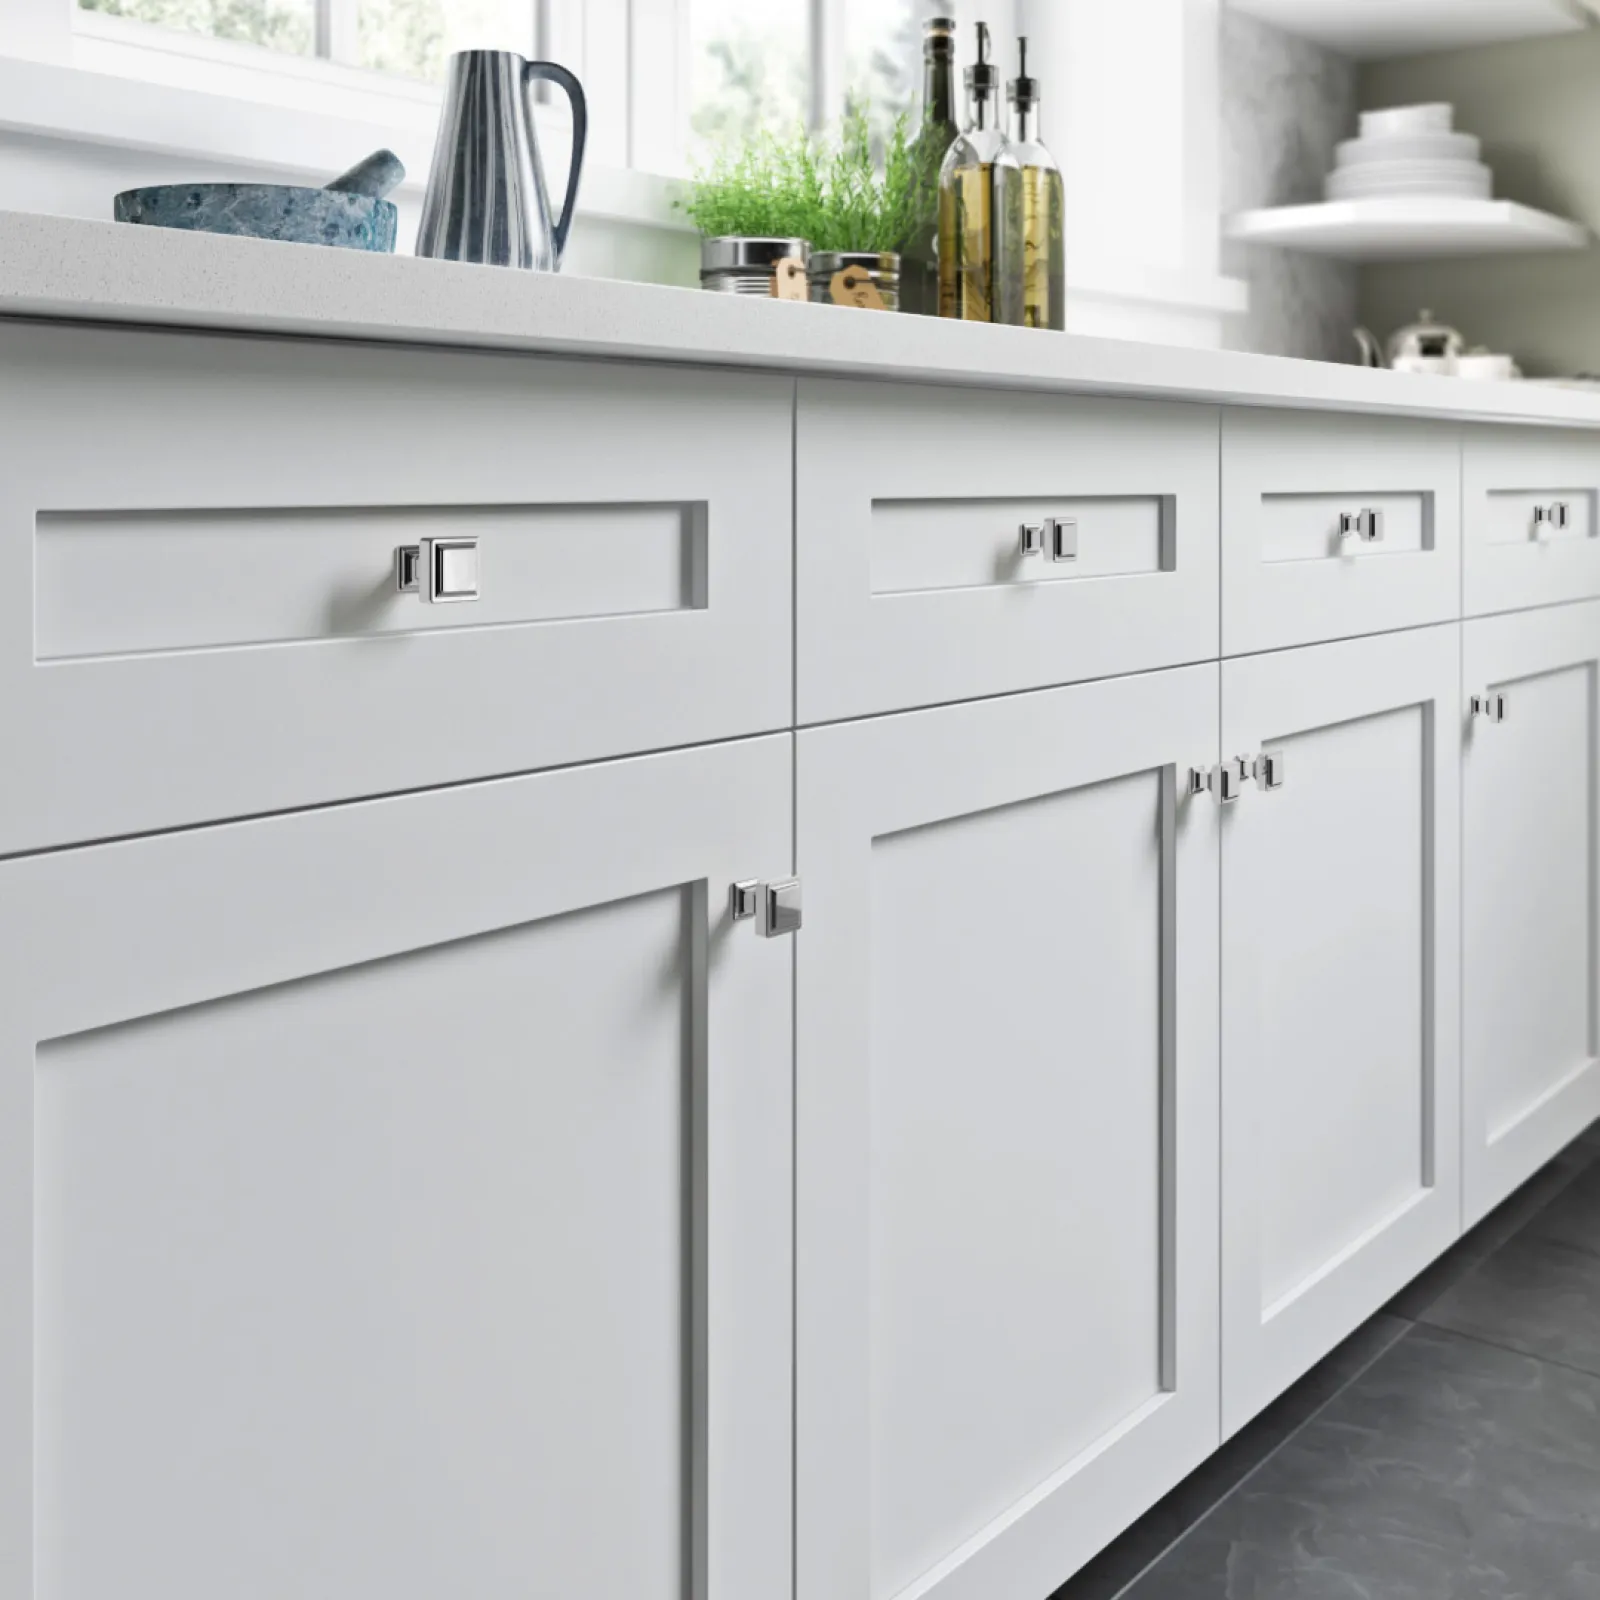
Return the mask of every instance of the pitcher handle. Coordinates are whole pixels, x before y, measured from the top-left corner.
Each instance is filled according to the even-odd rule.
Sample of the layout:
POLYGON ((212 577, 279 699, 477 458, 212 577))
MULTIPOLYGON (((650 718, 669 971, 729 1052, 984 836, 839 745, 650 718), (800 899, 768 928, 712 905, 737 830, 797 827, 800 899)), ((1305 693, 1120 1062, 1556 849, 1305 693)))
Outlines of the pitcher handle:
POLYGON ((533 116, 531 86, 536 79, 554 82, 566 93, 571 104, 572 124, 571 162, 566 192, 560 215, 553 228, 553 241, 556 267, 560 265, 573 213, 585 147, 587 130, 587 108, 585 94, 577 77, 562 65, 546 61, 529 61, 524 66, 523 83, 528 102, 528 114, 531 122, 533 116))

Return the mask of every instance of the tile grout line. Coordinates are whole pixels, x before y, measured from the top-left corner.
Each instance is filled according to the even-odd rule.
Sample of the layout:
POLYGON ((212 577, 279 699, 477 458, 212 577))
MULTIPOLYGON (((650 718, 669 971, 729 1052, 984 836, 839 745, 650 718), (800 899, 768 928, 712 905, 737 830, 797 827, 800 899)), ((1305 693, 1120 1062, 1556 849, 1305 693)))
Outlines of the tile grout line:
POLYGON ((1475 1332, 1468 1332, 1441 1324, 1425 1322, 1412 1325, 1425 1329, 1431 1333, 1440 1334, 1501 1352, 1582 1377, 1596 1384, 1600 1384, 1600 1373, 1563 1361, 1558 1358, 1521 1349, 1475 1332))

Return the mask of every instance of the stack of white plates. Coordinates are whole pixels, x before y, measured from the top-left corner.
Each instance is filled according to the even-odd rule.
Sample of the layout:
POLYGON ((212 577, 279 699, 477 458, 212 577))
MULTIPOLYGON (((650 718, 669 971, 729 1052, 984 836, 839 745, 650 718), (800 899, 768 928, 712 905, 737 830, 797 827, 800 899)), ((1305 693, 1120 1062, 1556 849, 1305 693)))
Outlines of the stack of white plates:
POLYGON ((1479 139, 1452 131, 1453 109, 1449 104, 1431 104, 1362 113, 1359 137, 1338 145, 1336 170, 1327 176, 1325 190, 1328 201, 1408 196, 1491 197, 1492 171, 1479 160, 1479 139))

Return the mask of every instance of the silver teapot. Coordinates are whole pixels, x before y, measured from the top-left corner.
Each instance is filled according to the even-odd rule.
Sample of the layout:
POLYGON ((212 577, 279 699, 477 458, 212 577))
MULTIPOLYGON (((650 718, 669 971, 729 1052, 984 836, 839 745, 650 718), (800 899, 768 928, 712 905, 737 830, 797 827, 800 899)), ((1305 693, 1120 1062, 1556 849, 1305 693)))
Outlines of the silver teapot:
POLYGON ((587 112, 585 95, 575 75, 555 63, 528 60, 512 52, 475 50, 457 53, 450 58, 448 85, 416 242, 416 255, 545 271, 558 271, 572 218, 586 140, 587 112), (540 80, 554 82, 570 97, 572 112, 571 160, 562 211, 553 221, 532 112, 531 85, 540 80))
POLYGON ((1361 355, 1360 364, 1369 367, 1388 367, 1397 371, 1454 375, 1460 358, 1467 351, 1466 341, 1459 331, 1436 320, 1431 310, 1423 309, 1417 322, 1398 329, 1388 340, 1386 350, 1381 349, 1375 336, 1363 326, 1353 330, 1361 355))

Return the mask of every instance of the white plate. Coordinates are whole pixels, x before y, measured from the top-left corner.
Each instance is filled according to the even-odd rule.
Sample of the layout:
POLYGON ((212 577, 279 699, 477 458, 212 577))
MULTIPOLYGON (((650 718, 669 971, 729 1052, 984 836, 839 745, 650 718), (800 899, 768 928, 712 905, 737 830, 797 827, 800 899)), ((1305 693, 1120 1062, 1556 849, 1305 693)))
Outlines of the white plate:
POLYGON ((1446 103, 1432 103, 1361 112, 1360 131, 1363 138, 1395 134, 1450 132, 1453 125, 1453 105, 1446 103))
POLYGON ((1492 194, 1492 178, 1488 170, 1467 167, 1459 174, 1369 174, 1363 169, 1341 169, 1329 175, 1325 184, 1326 198, 1330 200, 1348 200, 1406 195, 1433 195, 1472 198, 1490 198, 1492 194))
POLYGON ((1365 137, 1341 142, 1336 149, 1339 167, 1363 166, 1374 162, 1403 161, 1478 161, 1482 144, 1476 136, 1458 133, 1415 133, 1365 137))
POLYGON ((1454 161, 1399 160, 1365 163, 1337 168, 1334 174, 1353 183, 1422 179, 1437 179, 1443 181, 1462 181, 1487 180, 1492 176, 1490 168, 1480 162, 1454 161))

